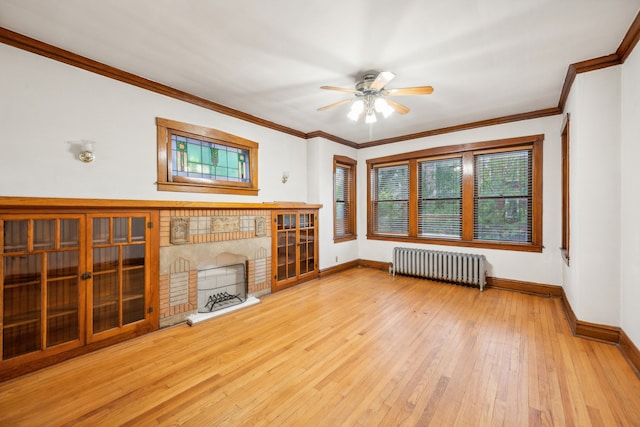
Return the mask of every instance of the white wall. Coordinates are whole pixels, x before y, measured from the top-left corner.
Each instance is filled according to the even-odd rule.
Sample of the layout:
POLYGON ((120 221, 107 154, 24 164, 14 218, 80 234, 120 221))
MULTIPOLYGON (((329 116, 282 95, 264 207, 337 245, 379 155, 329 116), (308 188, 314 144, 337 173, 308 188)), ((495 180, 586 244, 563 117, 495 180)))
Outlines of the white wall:
POLYGON ((569 132, 570 154, 570 203, 570 261, 569 266, 562 262, 562 286, 569 302, 573 306, 578 306, 580 295, 578 286, 579 282, 578 271, 576 264, 580 259, 574 259, 574 253, 579 250, 579 236, 572 230, 577 226, 573 223, 579 220, 572 205, 575 202, 572 200, 575 184, 578 179, 577 171, 581 168, 575 162, 578 144, 574 142, 579 140, 580 128, 576 127, 574 121, 578 120, 577 113, 579 85, 581 81, 579 80, 574 82, 565 104, 565 114, 570 116, 569 132))
POLYGON ((9 196, 104 198, 121 199, 254 202, 261 201, 307 201, 307 175, 306 171, 307 145, 305 140, 246 122, 107 78, 0 43, 0 128, 2 132, 2 153, 0 157, 0 195, 9 196), (259 142, 259 196, 235 196, 157 191, 156 134, 155 117, 161 117, 214 128, 259 142), (70 151, 69 141, 78 141, 83 139, 95 141, 96 160, 89 164, 82 163, 70 151), (281 184, 281 172, 291 171, 288 184, 281 184))
POLYGON ((494 277, 546 284, 560 285, 562 283, 560 246, 561 240, 561 141, 560 137, 561 115, 536 119, 452 133, 358 150, 358 180, 359 242, 359 258, 387 262, 391 261, 393 247, 398 246, 398 242, 366 240, 366 185, 367 179, 366 160, 379 157, 434 147, 468 143, 538 134, 544 134, 543 151, 543 244, 545 248, 542 253, 534 253, 474 248, 439 246, 401 243, 402 246, 431 248, 461 252, 485 254, 490 265, 489 274, 494 277))
MULTIPOLYGON (((353 159, 357 159, 357 150, 347 146, 329 141, 323 138, 314 138, 309 141, 309 181, 310 187, 309 194, 317 194, 317 199, 311 199, 310 202, 324 204, 319 213, 320 235, 319 247, 320 251, 320 269, 324 269, 358 259, 358 245, 357 240, 334 243, 333 238, 333 155, 339 155, 349 157, 353 159)), ((359 236, 366 233, 366 229, 358 227, 357 232, 359 236)), ((366 215, 366 211, 360 211, 358 205, 357 216, 366 215)), ((358 182, 357 194, 362 191, 358 182)))
POLYGON ((570 142, 571 146, 570 166, 571 170, 571 188, 570 192, 571 218, 570 267, 564 267, 564 276, 567 280, 567 297, 578 319, 594 323, 616 326, 620 326, 620 304, 621 184, 620 166, 621 158, 620 132, 621 106, 620 98, 621 88, 621 67, 617 66, 578 75, 572 87, 570 100, 565 109, 571 116, 570 142))
POLYGON ((622 210, 622 242, 621 249, 622 257, 621 280, 621 327, 636 346, 640 348, 640 175, 638 171, 638 159, 640 159, 640 47, 638 45, 622 66, 622 125, 621 130, 622 150, 622 210))

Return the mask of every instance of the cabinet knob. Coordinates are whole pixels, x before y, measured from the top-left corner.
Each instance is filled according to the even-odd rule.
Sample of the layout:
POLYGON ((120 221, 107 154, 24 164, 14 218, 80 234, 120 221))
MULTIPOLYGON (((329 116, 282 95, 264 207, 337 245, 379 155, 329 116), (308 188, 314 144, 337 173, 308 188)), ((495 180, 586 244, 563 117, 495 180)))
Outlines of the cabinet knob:
POLYGON ((81 278, 84 280, 90 279, 92 277, 92 273, 90 272, 84 272, 86 273, 82 274, 81 278))

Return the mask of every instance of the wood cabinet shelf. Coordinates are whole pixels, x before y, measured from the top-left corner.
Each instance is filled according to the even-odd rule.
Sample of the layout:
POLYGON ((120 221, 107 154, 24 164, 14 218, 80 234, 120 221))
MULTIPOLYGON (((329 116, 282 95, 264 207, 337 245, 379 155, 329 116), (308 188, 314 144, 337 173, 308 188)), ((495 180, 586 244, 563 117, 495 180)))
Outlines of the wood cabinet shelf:
POLYGON ((117 273, 119 271, 116 269, 110 269, 108 270, 104 270, 94 271, 92 275, 95 277, 96 276, 106 275, 111 274, 117 273))
POLYGON ((49 277, 47 280, 48 283, 52 283, 64 281, 69 280, 77 279, 79 277, 78 273, 73 275, 59 276, 49 277))
POLYGON ((14 315, 6 316, 3 327, 6 329, 21 326, 27 324, 36 323, 41 321, 40 312, 36 311, 24 313, 14 315))
POLYGON ((77 306, 68 306, 66 307, 62 307, 50 308, 47 313, 47 319, 51 319, 71 315, 78 315, 78 310, 77 306))
POLYGON ((99 300, 93 303, 92 305, 94 309, 96 309, 110 306, 114 306, 118 304, 118 299, 113 298, 115 299, 107 299, 99 300))
POLYGON ((4 284, 4 288, 5 290, 14 288, 18 288, 26 286, 40 285, 42 281, 38 280, 19 282, 13 283, 15 282, 8 282, 4 284))
POLYGON ((123 295, 122 300, 125 301, 130 301, 144 298, 144 294, 126 294, 128 295, 123 295))

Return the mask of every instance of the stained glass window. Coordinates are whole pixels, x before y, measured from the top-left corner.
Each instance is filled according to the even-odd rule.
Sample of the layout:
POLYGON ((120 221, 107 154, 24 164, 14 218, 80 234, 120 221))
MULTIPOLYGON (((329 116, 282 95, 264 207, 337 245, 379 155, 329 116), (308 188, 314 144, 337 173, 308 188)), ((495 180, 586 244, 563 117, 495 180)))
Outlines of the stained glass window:
POLYGON ((173 134, 171 138, 173 154, 172 159, 172 167, 173 175, 178 176, 208 179, 217 181, 250 182, 250 172, 248 166, 249 151, 243 149, 173 134))
POLYGON ((165 191, 200 192, 247 195, 258 195, 258 143, 247 139, 218 130, 156 117, 158 144, 158 190, 165 191))

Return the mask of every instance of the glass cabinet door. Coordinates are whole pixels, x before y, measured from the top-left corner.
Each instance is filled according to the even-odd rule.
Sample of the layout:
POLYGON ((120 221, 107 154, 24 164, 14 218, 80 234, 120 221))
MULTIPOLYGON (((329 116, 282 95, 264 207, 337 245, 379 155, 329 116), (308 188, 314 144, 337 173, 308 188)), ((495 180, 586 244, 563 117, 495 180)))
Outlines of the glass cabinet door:
POLYGON ((146 318, 146 302, 147 264, 146 225, 149 218, 145 215, 139 216, 94 216, 91 220, 91 248, 90 273, 92 282, 89 299, 90 309, 89 326, 91 341, 99 336, 106 337, 119 333, 128 326, 146 318))
POLYGON ((315 245, 316 241, 315 230, 315 213, 301 213, 299 216, 299 246, 300 250, 299 261, 299 275, 301 276, 315 272, 316 268, 315 255, 315 245))
POLYGON ((280 212, 274 213, 273 221, 274 227, 273 261, 274 271, 274 282, 272 286, 272 291, 276 291, 292 285, 304 277, 317 274, 317 236, 316 211, 302 211, 280 212))
POLYGON ((3 303, 2 308, 2 359, 4 360, 38 351, 47 350, 63 344, 73 347, 83 344, 80 330, 82 295, 80 280, 81 253, 80 249, 83 218, 70 216, 64 217, 42 216, 16 219, 8 215, 0 219, 3 232, 1 278, 3 303))
POLYGON ((291 213, 277 214, 276 227, 276 232, 277 250, 276 254, 277 260, 277 274, 278 280, 284 280, 296 277, 296 245, 297 215, 291 213))

